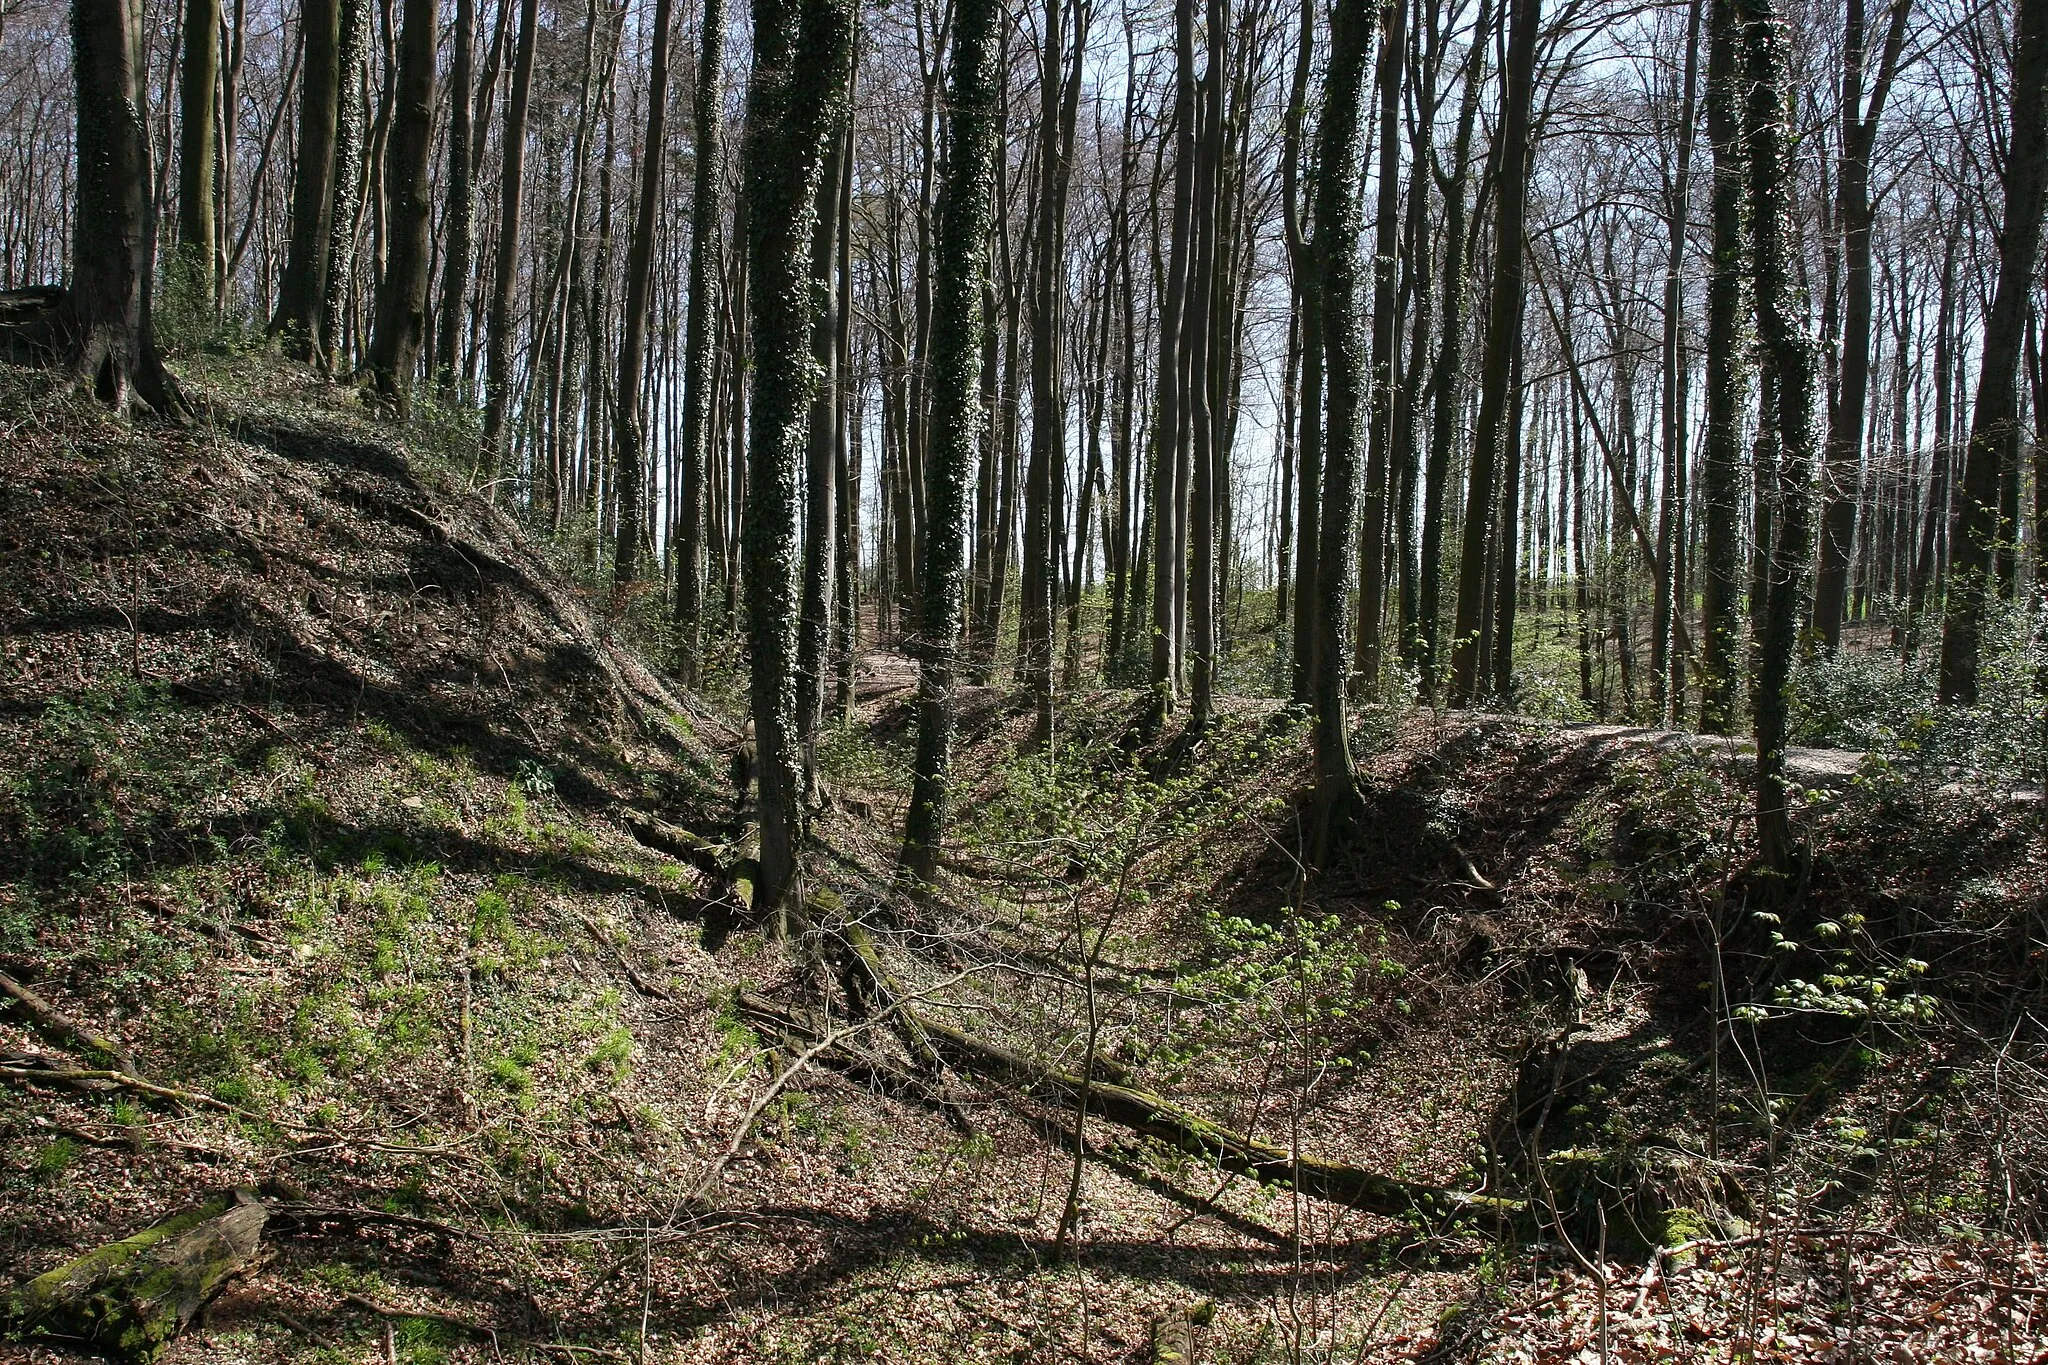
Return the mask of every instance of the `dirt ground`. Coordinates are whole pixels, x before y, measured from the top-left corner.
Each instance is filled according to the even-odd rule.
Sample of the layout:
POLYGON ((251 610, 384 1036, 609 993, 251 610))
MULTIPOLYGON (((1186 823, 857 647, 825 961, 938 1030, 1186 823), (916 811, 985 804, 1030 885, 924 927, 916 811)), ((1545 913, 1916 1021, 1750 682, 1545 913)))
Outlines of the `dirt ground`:
MULTIPOLYGON (((1054 1069, 1097 1064, 1240 1135, 1418 1183, 1529 1199, 1526 1235, 1363 1213, 1244 1176, 957 1064, 930 1076, 884 1023, 814 1057, 746 1009, 746 994, 852 1021, 822 922, 780 942, 751 916, 730 869, 750 852, 748 816, 723 778, 739 730, 737 651, 718 652, 698 693, 665 678, 657 603, 606 598, 469 489, 466 469, 400 444, 305 376, 195 373, 212 418, 191 431, 132 430, 21 371, 0 374, 0 719, 0 970, 125 1049, 163 1094, 53 1077, 94 1059, 0 1010, 0 1269, 13 1284, 229 1187, 250 1189, 271 1209, 262 1252, 163 1361, 1115 1361, 1148 1359, 1156 1322, 1196 1311, 1201 1358, 1216 1361, 2048 1361, 2048 1280, 2036 1236, 2048 1144, 2040 1033, 2043 865, 2032 806, 2009 784, 1824 753, 1798 760, 1810 864, 1790 902, 1749 872, 1740 762, 1659 735, 1422 712, 1360 716, 1363 810, 1314 879, 1304 728, 1280 703, 1233 697, 1208 735, 1134 733, 1139 696, 1089 688, 1066 695, 1051 755, 1029 745, 1030 713, 1001 685, 964 691, 954 836, 938 888, 906 897, 896 877, 915 667, 869 642, 853 715, 820 740, 832 803, 817 816, 812 887, 872 935, 921 1010, 1054 1069), (674 857, 632 834, 647 817, 698 836, 709 853, 674 857)), ((0 1360, 71 1359, 65 1342, 4 1341, 0 1360)))

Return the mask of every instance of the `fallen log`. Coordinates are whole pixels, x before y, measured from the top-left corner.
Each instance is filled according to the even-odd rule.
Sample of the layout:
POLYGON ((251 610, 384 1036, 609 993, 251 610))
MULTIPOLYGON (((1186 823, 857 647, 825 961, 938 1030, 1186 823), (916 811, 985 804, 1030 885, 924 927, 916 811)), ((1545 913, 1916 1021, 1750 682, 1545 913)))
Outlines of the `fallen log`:
MULTIPOLYGON (((1387 1177, 1354 1166, 1301 1154, 1242 1136, 1148 1091, 1097 1079, 1086 1084, 1091 1113, 1226 1170, 1361 1211, 1399 1218, 1418 1217, 1438 1226, 1457 1222, 1485 1232, 1488 1224, 1519 1229, 1531 1216, 1525 1200, 1441 1188, 1387 1177)), ((924 1032, 951 1061, 1019 1092, 1074 1105, 1085 1087, 1081 1078, 1038 1063, 923 1014, 916 1015, 924 1032)))
POLYGON ((660 819, 629 807, 621 810, 620 817, 628 832, 642 845, 675 858, 720 881, 730 884, 743 903, 751 908, 753 886, 758 877, 757 860, 739 855, 732 846, 704 838, 660 819))
POLYGON ((1154 1319, 1152 1325, 1150 1361, 1155 1365, 1195 1365, 1198 1359, 1196 1337, 1199 1329, 1207 1326, 1213 1319, 1213 1305, 1206 1300, 1154 1319))
MULTIPOLYGON (((1531 1210, 1525 1200, 1435 1187, 1389 1178, 1357 1167, 1304 1155, 1240 1136, 1161 1097, 1133 1086, 1098 1078, 1087 1085, 1090 1113, 1223 1168, 1280 1188, 1296 1188, 1309 1196, 1384 1216, 1421 1218, 1439 1227, 1457 1224, 1481 1232, 1499 1231, 1515 1236, 1530 1229, 1531 1210)), ((1084 1086, 1081 1078, 1034 1061, 1010 1049, 982 1040, 899 1002, 898 1013, 915 1017, 921 1034, 952 1063, 1020 1094, 1075 1106, 1084 1086)), ((782 1028, 817 1040, 826 1036, 822 1024, 745 991, 736 1000, 743 1010, 772 1020, 782 1028)))
POLYGON ((956 1064, 1017 1091, 1076 1107, 1084 1102, 1090 1112, 1229 1171, 1363 1211, 1392 1217, 1421 1219, 1439 1227, 1488 1221, 1497 1227, 1528 1222, 1530 1212, 1527 1201, 1423 1185, 1382 1176, 1361 1168, 1301 1155, 1239 1135, 1134 1085, 1128 1076, 1082 1078, 1047 1067, 1011 1050, 984 1041, 908 1006, 910 997, 883 964, 871 939, 855 924, 842 937, 851 953, 863 964, 874 986, 902 1005, 896 1015, 918 1047, 935 1050, 956 1064))
POLYGON ((11 1332, 27 1339, 50 1337, 82 1341, 129 1365, 144 1365, 158 1357, 232 1277, 256 1258, 267 1213, 262 1203, 239 1191, 171 1216, 128 1238, 100 1248, 17 1287, 5 1298, 3 1315, 11 1332))

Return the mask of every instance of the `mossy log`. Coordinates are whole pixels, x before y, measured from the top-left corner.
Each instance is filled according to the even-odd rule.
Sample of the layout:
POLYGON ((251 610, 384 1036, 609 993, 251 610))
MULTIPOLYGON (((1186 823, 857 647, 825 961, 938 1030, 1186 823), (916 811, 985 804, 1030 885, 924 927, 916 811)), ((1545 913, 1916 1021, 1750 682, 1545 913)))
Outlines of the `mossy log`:
POLYGON ((120 1361, 141 1365, 155 1359, 234 1275, 256 1258, 267 1213, 262 1204, 238 1193, 180 1212, 130 1237, 102 1247, 15 1288, 0 1305, 9 1333, 26 1339, 42 1336, 82 1341, 120 1361))
MULTIPOLYGON (((1312 1197, 1387 1217, 1418 1217, 1435 1226, 1465 1225, 1476 1231, 1521 1231, 1531 1218, 1526 1201, 1425 1185, 1384 1176, 1358 1167, 1301 1154, 1239 1135, 1164 1098, 1135 1087, 1096 1080, 1087 1086, 1090 1113, 1215 1165, 1277 1187, 1293 1188, 1312 1197)), ((925 1033, 952 1062, 1014 1089, 1071 1105, 1078 1102, 1084 1083, 1081 1078, 1043 1065, 920 1013, 916 1016, 925 1033)))
POLYGON ((1153 1365, 1195 1365, 1199 1358, 1197 1336, 1199 1329, 1207 1326, 1213 1318, 1213 1305, 1206 1300, 1155 1319, 1152 1324, 1151 1351, 1150 1360, 1153 1365))
POLYGON ((625 808, 620 813, 621 821, 635 840, 644 846, 672 857, 731 887, 745 906, 751 909, 754 884, 759 874, 758 860, 740 855, 733 845, 716 842, 635 809, 625 808))
POLYGON ((1429 1186, 1390 1178, 1357 1167, 1294 1153, 1235 1133, 1130 1083, 1128 1076, 1084 1080, 967 1033, 909 1006, 910 994, 889 973, 870 937, 856 925, 841 937, 849 949, 864 964, 873 981, 898 1004, 897 1016, 923 1047, 935 1050, 954 1063, 1020 1092, 1077 1106, 1085 1087, 1088 1112, 1215 1165, 1274 1186, 1293 1189, 1319 1199, 1386 1216, 1421 1219, 1437 1227, 1462 1226, 1517 1235, 1529 1227, 1531 1216, 1527 1201, 1429 1186))

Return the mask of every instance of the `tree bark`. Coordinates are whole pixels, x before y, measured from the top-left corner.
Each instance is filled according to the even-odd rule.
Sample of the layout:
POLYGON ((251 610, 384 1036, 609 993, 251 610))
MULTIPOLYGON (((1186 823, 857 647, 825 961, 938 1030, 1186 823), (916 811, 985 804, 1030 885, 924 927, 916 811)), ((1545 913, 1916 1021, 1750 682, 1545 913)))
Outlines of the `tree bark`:
POLYGON ((219 93, 221 0, 186 0, 182 78, 178 240, 179 266, 194 301, 212 302, 215 296, 218 237, 216 211, 217 97, 219 93))
POLYGON ((837 524, 836 469, 839 433, 841 379, 838 369, 838 335, 841 310, 850 304, 847 281, 835 278, 840 234, 851 226, 840 222, 841 182, 852 151, 852 120, 846 117, 832 135, 833 146, 819 179, 812 263, 817 292, 817 310, 813 325, 812 355, 818 378, 808 433, 805 490, 805 525, 798 651, 797 706, 799 740, 803 757, 806 802, 815 806, 820 798, 816 737, 822 718, 834 598, 837 524))
POLYGON ((1739 406, 1742 388, 1739 331, 1745 252, 1743 233, 1743 192, 1746 158, 1740 123, 1741 96, 1740 23, 1735 0, 1708 0, 1710 36, 1706 92, 1706 125, 1714 159, 1711 193, 1711 260, 1706 292, 1705 427, 1702 460, 1702 515, 1704 540, 1700 728, 1708 734, 1727 734, 1734 724, 1737 686, 1736 654, 1739 637, 1741 463, 1739 406))
POLYGON ((652 284, 654 237, 666 151, 666 123, 673 0, 657 0, 652 32, 647 135, 641 162, 635 214, 627 251, 623 328, 618 364, 613 428, 618 514, 613 565, 615 583, 623 589, 638 577, 644 500, 645 418, 642 401, 649 302, 652 284))
POLYGON ((1418 653, 1421 688, 1425 696, 1434 696, 1440 679, 1442 545, 1451 462, 1462 405, 1460 380, 1463 372, 1464 312, 1468 258, 1466 185, 1470 174, 1471 148, 1494 19, 1492 0, 1481 0, 1463 82, 1450 176, 1437 178, 1445 203, 1444 250, 1438 295, 1441 301, 1440 338, 1431 378, 1434 397, 1429 448, 1424 469, 1418 603, 1420 646, 1418 653))
POLYGON ((445 230, 441 287, 433 361, 441 398, 452 403, 457 397, 463 319, 473 264, 474 200, 472 166, 475 24, 475 0, 456 0, 455 23, 451 38, 450 117, 447 140, 445 230))
POLYGON ((2004 172, 2004 223, 1998 236, 1999 266, 1995 294, 1984 324, 1983 352, 1963 469, 1960 506, 1949 548, 1949 583, 1940 662, 1939 697, 1943 704, 1975 704, 1979 693, 1978 669, 1983 616, 1998 535, 2001 474, 2015 456, 2019 433, 2017 366, 2041 246, 2044 190, 2048 188, 2048 0, 2019 0, 2010 90, 2011 127, 2004 172))
POLYGON ((1882 111, 1903 51, 1911 0, 1894 0, 1889 26, 1866 106, 1864 85, 1867 42, 1864 0, 1847 0, 1840 106, 1841 148, 1837 173, 1837 225, 1843 240, 1844 287, 1839 384, 1826 438, 1825 495, 1812 619, 1825 650, 1838 649, 1846 605, 1850 557, 1857 531, 1857 497, 1861 484, 1861 446, 1870 381, 1873 302, 1872 230, 1874 211, 1869 197, 1870 161, 1882 111))
POLYGON ((1746 122, 1757 334, 1776 380, 1776 487, 1758 491, 1770 500, 1773 539, 1766 563, 1762 625, 1755 648, 1752 702, 1758 759, 1756 802, 1760 851, 1766 865, 1783 876, 1794 864, 1784 770, 1792 670, 1804 581, 1811 549, 1811 487, 1814 454, 1813 411, 1816 363, 1814 343, 1804 334, 1792 293, 1790 130, 1785 116, 1785 24, 1772 0, 1744 0, 1744 64, 1748 93, 1746 122))
MULTIPOLYGON (((367 28, 364 0, 339 0, 334 167, 324 304, 320 316, 319 354, 327 367, 349 371, 350 318, 355 299, 357 231, 363 205, 365 140, 364 50, 367 28)), ((397 211, 389 159, 391 144, 387 139, 384 175, 385 207, 397 211)), ((421 197, 431 193, 427 175, 417 177, 421 197)))
POLYGON ((1318 814, 1317 863, 1328 855, 1334 827, 1355 800, 1356 768, 1349 744, 1346 710, 1346 682, 1350 659, 1346 602, 1354 574, 1365 380, 1358 262, 1361 227, 1359 174, 1361 113, 1373 24, 1370 0, 1338 0, 1332 11, 1329 58, 1315 169, 1313 250, 1317 269, 1327 392, 1316 591, 1317 595, 1314 752, 1318 814))
POLYGON ((409 414, 411 389, 426 336, 426 308, 429 289, 432 143, 438 28, 438 0, 405 0, 399 46, 396 108, 386 147, 385 188, 389 205, 389 251, 377 294, 375 328, 367 360, 378 397, 402 416, 409 414))
POLYGON ((934 247, 935 290, 929 390, 931 451, 926 463, 926 508, 920 597, 918 731, 911 797, 902 853, 903 871, 920 885, 934 881, 948 815, 953 714, 952 692, 958 659, 967 478, 984 419, 976 396, 988 323, 981 306, 988 281, 997 141, 1001 8, 999 0, 959 0, 950 59, 950 110, 934 247))
POLYGON ((286 352, 295 358, 325 365, 321 344, 327 294, 340 76, 339 40, 342 0, 303 0, 300 22, 303 46, 301 71, 298 151, 286 259, 277 307, 268 330, 282 339, 286 352))
POLYGON ((747 122, 747 268, 753 363, 744 548, 744 572, 752 706, 759 765, 762 878, 758 906, 780 916, 804 837, 796 731, 797 485, 816 377, 809 361, 814 307, 809 261, 818 182, 851 77, 853 0, 759 0, 755 8, 754 63, 747 122))
POLYGON ((694 104, 695 157, 684 359, 681 494, 676 610, 681 649, 680 669, 685 686, 698 684, 702 635, 703 536, 706 511, 704 485, 712 453, 711 407, 718 283, 717 234, 722 163, 724 0, 705 0, 694 104))
POLYGON ((505 453, 504 430, 511 398, 512 310, 518 282, 526 136, 538 25, 538 0, 520 0, 511 91, 507 103, 502 152, 498 237, 487 322, 485 405, 479 456, 481 469, 489 477, 499 476, 505 453))
MULTIPOLYGON (((1497 164, 1494 236, 1496 254, 1481 375, 1480 400, 1462 540, 1449 698, 1452 706, 1467 706, 1479 697, 1488 673, 1478 637, 1486 622, 1486 572, 1498 498, 1514 499, 1515 490, 1496 487, 1504 440, 1510 439, 1509 418, 1514 362, 1521 341, 1526 246, 1525 235, 1532 106, 1540 0, 1518 0, 1513 7, 1503 79, 1501 149, 1497 164)), ((1513 641, 1496 641, 1494 650, 1511 649, 1513 641)))
POLYGON ((1363 503, 1364 515, 1359 567, 1360 598, 1356 628, 1360 695, 1377 700, 1381 670, 1389 491, 1395 399, 1396 353, 1401 340, 1397 293, 1400 271, 1400 189, 1399 166, 1402 74, 1405 66, 1407 0, 1380 0, 1381 35, 1378 77, 1380 121, 1371 339, 1371 383, 1367 429, 1368 452, 1363 503))
POLYGON ((169 1217, 147 1229, 48 1272, 13 1290, 0 1305, 0 1320, 31 1341, 44 1334, 86 1342, 128 1365, 146 1365, 163 1353, 231 1277, 255 1260, 266 1218, 265 1206, 255 1201, 223 1198, 169 1217))

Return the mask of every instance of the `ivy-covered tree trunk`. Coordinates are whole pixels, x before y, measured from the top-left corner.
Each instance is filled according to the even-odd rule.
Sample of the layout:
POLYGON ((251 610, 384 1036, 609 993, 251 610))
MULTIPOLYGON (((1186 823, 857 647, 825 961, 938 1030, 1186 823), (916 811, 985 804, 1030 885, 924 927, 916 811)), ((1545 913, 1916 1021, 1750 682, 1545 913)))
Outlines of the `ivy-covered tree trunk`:
MULTIPOLYGON (((364 47, 367 27, 366 0, 340 0, 338 26, 335 146, 325 303, 320 316, 319 364, 348 370, 350 358, 343 353, 349 343, 348 324, 355 297, 356 231, 363 203, 365 150, 364 47)), ((395 124, 385 143, 384 190, 387 219, 395 220, 401 213, 391 157, 396 134, 395 124)), ((421 204, 428 204, 429 176, 416 177, 421 204)), ((393 116, 403 116, 404 74, 401 70, 396 98, 402 107, 393 116)), ((387 270, 394 246, 387 240, 387 270)), ((433 72, 430 65, 427 72, 430 99, 433 72)), ((390 220, 388 232, 403 231, 390 220)), ((431 111, 429 107, 427 129, 431 140, 431 111)), ((401 50, 407 38, 400 36, 401 50)))
POLYGON ((1737 0, 1709 0, 1709 54, 1706 81, 1706 128, 1714 160, 1710 196, 1711 257, 1706 292, 1704 431, 1701 476, 1701 509, 1703 534, 1700 729, 1711 734, 1727 734, 1734 724, 1737 686, 1736 655, 1739 638, 1741 455, 1739 406, 1743 385, 1740 369, 1740 315, 1745 256, 1743 225, 1744 147, 1740 129, 1741 58, 1737 0))
POLYGON ((1313 194, 1313 254, 1318 277, 1326 387, 1319 561, 1316 572, 1315 717, 1314 744, 1317 805, 1319 809, 1318 862, 1327 852, 1333 825, 1355 797, 1356 765, 1349 747, 1345 687, 1350 658, 1346 611, 1355 565, 1363 407, 1366 381, 1359 282, 1359 245, 1362 232, 1359 181, 1361 110, 1373 24, 1372 0, 1338 0, 1332 11, 1329 60, 1318 139, 1313 194))
POLYGON ((1765 563, 1764 608, 1754 651, 1752 700, 1758 761, 1756 799, 1760 851, 1767 866, 1783 874, 1793 861, 1784 772, 1792 667, 1812 539, 1811 492, 1815 443, 1813 414, 1816 364, 1815 345, 1804 333, 1793 294, 1790 223, 1792 193, 1785 91, 1785 23, 1773 0, 1742 0, 1750 215, 1758 340, 1776 379, 1776 486, 1758 492, 1770 500, 1773 537, 1765 563))
POLYGON ((718 225, 722 160, 724 0, 705 0, 694 103, 695 151, 684 363, 676 613, 680 644, 680 671, 685 685, 694 686, 698 680, 702 632, 703 535, 706 512, 704 485, 711 456, 716 311, 719 303, 718 225))
POLYGON ((850 303, 849 282, 837 274, 840 235, 851 228, 839 220, 840 186, 852 150, 852 120, 844 117, 832 134, 832 149, 818 184, 817 225, 813 240, 813 275, 818 293, 811 351, 819 380, 813 397, 806 458, 805 519, 798 654, 798 719, 807 805, 815 807, 822 797, 815 745, 823 714, 835 589, 838 525, 837 469, 841 414, 838 348, 840 311, 850 303))
POLYGON ((904 871, 922 885, 933 881, 948 814, 954 683, 958 661, 968 472, 984 422, 976 391, 988 325, 981 306, 988 283, 1002 41, 1000 0, 959 0, 951 57, 950 108, 933 259, 935 278, 931 372, 928 379, 931 449, 926 465, 926 516, 922 563, 925 578, 920 595, 918 737, 902 856, 904 871))
POLYGON ((318 361, 327 297, 340 74, 339 40, 342 0, 303 0, 300 21, 302 44, 298 146, 286 254, 277 307, 268 330, 281 338, 287 353, 300 360, 318 361))
POLYGON ((811 401, 817 381, 811 350, 814 304, 810 254, 819 179, 850 79, 854 6, 851 0, 757 0, 754 13, 754 60, 746 129, 747 268, 753 363, 744 540, 744 583, 758 771, 762 871, 756 906, 778 915, 793 879, 804 832, 795 733, 799 471, 806 448, 811 401))
POLYGON ((396 105, 387 142, 384 181, 388 207, 387 260, 377 293, 375 327, 367 361, 378 397, 401 415, 409 412, 411 387, 426 338, 426 308, 429 286, 432 173, 431 169, 438 7, 437 0, 405 0, 399 42, 396 105))
POLYGON ((617 525, 613 568, 615 583, 625 587, 637 577, 644 515, 645 437, 642 408, 646 337, 653 268, 653 251, 665 148, 673 0, 657 0, 650 41, 651 58, 646 149, 642 157, 635 215, 627 248, 624 311, 613 425, 617 525))
POLYGON ((1939 696, 1943 703, 1973 704, 1977 699, 1980 639, 1990 571, 1998 537, 2002 473, 2016 455, 2019 432, 2017 365, 2035 272, 2040 259, 2044 197, 2048 184, 2048 0, 2020 0, 2010 86, 2011 129, 2004 173, 2005 214, 1999 242, 1999 273, 1992 304, 1984 325, 1983 353, 1963 470, 1959 511, 1949 547, 1949 583, 1941 652, 1939 696))

